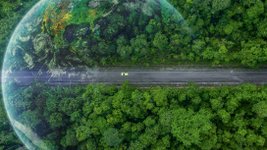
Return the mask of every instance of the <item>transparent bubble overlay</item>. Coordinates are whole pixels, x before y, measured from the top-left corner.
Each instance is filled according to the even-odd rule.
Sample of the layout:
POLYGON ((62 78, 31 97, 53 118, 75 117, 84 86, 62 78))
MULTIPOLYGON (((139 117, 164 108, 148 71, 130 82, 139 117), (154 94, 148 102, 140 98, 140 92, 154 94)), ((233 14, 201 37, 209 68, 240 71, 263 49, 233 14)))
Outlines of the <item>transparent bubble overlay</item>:
MULTIPOLYGON (((55 1, 47 0, 41 0, 24 17, 15 30, 11 38, 5 55, 2 73, 2 85, 4 101, 9 118, 13 127, 23 143, 30 149, 50 149, 51 144, 45 142, 51 138, 50 135, 55 128, 50 126, 47 116, 42 108, 49 104, 49 93, 45 92, 49 88, 54 88, 62 86, 67 86, 71 87, 76 85, 102 83, 117 84, 132 79, 126 72, 117 71, 108 67, 110 63, 118 64, 131 63, 138 67, 143 66, 142 59, 146 63, 154 58, 163 55, 165 47, 157 43, 161 41, 166 41, 166 37, 173 36, 180 36, 179 38, 191 37, 190 29, 187 25, 181 14, 165 0, 125 1, 119 1, 115 0, 108 2, 97 0, 92 1, 84 0, 80 1, 70 0, 59 0, 55 1), (147 45, 154 45, 154 48, 149 51, 147 45), (110 82, 111 78, 115 78, 117 82, 110 82), (131 46, 135 48, 128 48, 131 46)), ((67 97, 70 95, 61 95, 67 97)))

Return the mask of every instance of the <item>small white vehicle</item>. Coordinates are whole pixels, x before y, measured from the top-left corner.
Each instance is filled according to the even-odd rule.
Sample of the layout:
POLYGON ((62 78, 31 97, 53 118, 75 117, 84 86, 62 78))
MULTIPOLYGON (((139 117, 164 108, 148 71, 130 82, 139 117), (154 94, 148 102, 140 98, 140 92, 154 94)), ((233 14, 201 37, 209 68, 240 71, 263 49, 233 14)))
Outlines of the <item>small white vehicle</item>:
POLYGON ((126 77, 130 74, 127 72, 121 72, 121 76, 126 77))

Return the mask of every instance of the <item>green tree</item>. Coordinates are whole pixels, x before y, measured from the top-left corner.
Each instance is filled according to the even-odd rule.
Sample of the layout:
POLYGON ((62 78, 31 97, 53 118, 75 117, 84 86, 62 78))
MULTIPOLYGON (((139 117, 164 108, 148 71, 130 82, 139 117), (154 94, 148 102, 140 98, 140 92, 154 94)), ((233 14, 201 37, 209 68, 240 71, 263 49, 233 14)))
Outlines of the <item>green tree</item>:
POLYGON ((178 140, 182 142, 185 146, 190 146, 194 144, 198 145, 202 145, 201 144, 202 141, 206 134, 207 136, 213 127, 213 126, 210 120, 211 116, 210 112, 209 112, 202 110, 195 114, 192 110, 178 109, 177 110, 173 110, 173 120, 171 124, 172 129, 171 130, 172 135, 178 140))
POLYGON ((253 67, 255 67, 259 65, 260 63, 265 62, 267 61, 266 51, 266 47, 263 45, 266 45, 266 42, 261 40, 253 40, 255 41, 243 42, 242 43, 242 49, 240 53, 241 63, 248 66, 253 67))
POLYGON ((262 14, 263 12, 264 14, 264 3, 260 0, 256 0, 255 2, 251 2, 254 4, 250 4, 252 5, 248 8, 247 12, 247 16, 252 19, 258 18, 258 16, 262 14))
POLYGON ((149 43, 148 43, 146 35, 142 34, 144 35, 139 35, 132 39, 131 40, 131 46, 133 50, 133 52, 132 61, 136 62, 139 61, 143 61, 145 60, 148 55, 149 57, 150 52, 148 51, 150 50, 149 47, 149 43))
POLYGON ((113 128, 109 128, 105 131, 104 131, 103 135, 103 139, 105 143, 109 146, 115 147, 120 145, 119 144, 122 142, 122 138, 121 140, 118 130, 117 132, 117 129, 113 128))
POLYGON ((161 54, 168 53, 169 53, 168 44, 169 44, 168 39, 163 33, 159 32, 157 33, 156 33, 154 38, 153 41, 153 46, 157 48, 157 49, 161 54))
POLYGON ((219 11, 223 10, 227 8, 231 5, 231 0, 213 0, 212 3, 212 12, 215 13, 219 11))
POLYGON ((78 144, 78 140, 76 139, 76 135, 75 131, 71 128, 66 131, 66 135, 63 137, 62 137, 61 141, 61 145, 64 147, 76 146, 78 144))
POLYGON ((266 101, 262 101, 258 103, 253 106, 252 111, 256 113, 260 118, 266 118, 267 116, 267 102, 266 101))
POLYGON ((123 37, 119 37, 116 42, 117 42, 117 52, 122 59, 125 60, 129 59, 133 51, 130 45, 128 45, 127 40, 123 37))
POLYGON ((52 128, 58 128, 63 126, 64 124, 64 119, 63 121, 64 117, 63 119, 64 116, 60 113, 55 112, 55 113, 50 114, 50 116, 48 120, 51 127, 52 128))

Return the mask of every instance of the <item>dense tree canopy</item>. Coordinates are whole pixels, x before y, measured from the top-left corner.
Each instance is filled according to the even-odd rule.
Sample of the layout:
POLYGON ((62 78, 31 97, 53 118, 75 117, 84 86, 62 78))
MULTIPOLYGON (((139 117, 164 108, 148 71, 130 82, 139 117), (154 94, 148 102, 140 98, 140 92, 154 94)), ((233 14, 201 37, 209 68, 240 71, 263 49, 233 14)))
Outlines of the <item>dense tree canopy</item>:
POLYGON ((16 149, 22 146, 21 142, 19 140, 15 135, 15 134, 12 129, 12 128, 9 123, 9 121, 6 115, 6 111, 5 111, 3 103, 1 98, 0 105, 0 123, 0 149, 16 149))
MULTIPOLYGON (((26 90, 22 90, 22 94, 14 98, 14 103, 21 122, 26 124, 45 138, 45 143, 53 149, 162 149, 266 149, 267 127, 267 88, 248 85, 233 87, 203 88, 191 86, 179 89, 174 88, 158 87, 146 89, 139 89, 126 84, 120 88, 100 85, 92 85, 85 87, 70 88, 66 87, 46 87, 42 85, 34 85, 26 90), (44 127, 40 124, 45 124, 45 130, 37 130, 44 127), (39 93, 40 88, 47 92, 39 93)), ((244 0, 240 1, 228 0, 170 0, 186 19, 192 33, 191 37, 165 30, 165 34, 157 31, 162 26, 152 19, 143 26, 144 33, 130 39, 123 36, 114 41, 115 48, 111 46, 118 57, 118 62, 122 62, 131 58, 132 62, 140 63, 141 59, 148 56, 147 61, 152 64, 177 64, 182 62, 197 63, 202 62, 216 64, 234 64, 252 67, 266 64, 267 58, 267 45, 266 41, 267 35, 267 0, 244 0), (149 59, 152 55, 154 59, 149 59)), ((0 4, 0 60, 2 61, 3 54, 9 38, 16 25, 26 12, 38 0, 2 0, 0 4)), ((13 133, 6 117, 4 108, 0 102, 0 149, 16 149, 22 145, 13 133)), ((109 20, 114 21, 113 25, 106 28, 106 39, 112 38, 114 31, 121 28, 120 24, 123 20, 120 15, 109 20)), ((102 56, 111 53, 103 40, 92 50, 102 56)), ((75 50, 84 48, 82 44, 77 41, 70 46, 75 50)), ((100 61, 103 65, 110 65, 110 61, 103 57, 100 61)), ((44 38, 53 40, 41 35, 34 40, 41 42, 44 38)), ((137 13, 129 17, 129 21, 136 19, 137 13)), ((30 65, 32 59, 26 55, 25 58, 30 65)), ((78 32, 76 36, 83 36, 84 32, 78 32)), ((80 22, 79 18, 72 22, 80 22)), ((42 55, 43 51, 35 52, 42 55)))
MULTIPOLYGON (((62 34, 68 34, 67 38, 76 35, 79 38, 91 38, 88 42, 95 45, 90 48, 90 53, 83 56, 95 56, 96 61, 102 65, 137 64, 155 65, 162 64, 168 65, 173 64, 189 63, 193 64, 200 63, 217 65, 220 64, 227 65, 232 64, 241 66, 254 67, 261 65, 265 65, 267 60, 266 44, 267 30, 266 17, 267 2, 264 0, 245 1, 223 0, 169 0, 181 13, 188 25, 188 30, 175 27, 169 24, 168 28, 163 27, 168 21, 168 15, 164 16, 167 17, 160 23, 155 19, 148 20, 139 14, 131 13, 127 19, 122 15, 118 13, 106 18, 109 26, 102 26, 100 30, 105 32, 99 32, 98 37, 85 37, 88 32, 83 23, 88 20, 88 16, 83 16, 77 12, 73 12, 76 17, 72 17, 66 25, 63 18, 68 19, 67 14, 62 11, 62 15, 58 15, 59 18, 53 18, 56 20, 51 20, 51 26, 42 27, 45 29, 50 29, 48 33, 56 35, 51 39, 56 47, 62 47, 67 42, 71 43, 70 47, 73 52, 79 52, 79 49, 89 49, 80 41, 71 41, 71 39, 61 39, 62 34), (134 25, 139 26, 135 30, 134 36, 130 34, 125 37, 117 37, 117 32, 129 28, 134 28, 134 25), (55 26, 66 26, 66 32, 61 34, 55 26), (80 32, 67 32, 75 30, 74 28, 80 28, 80 32), (77 23, 82 24, 81 26, 77 27, 77 23), (106 40, 99 40, 99 37, 106 40), (190 31, 190 33, 184 33, 190 31)), ((25 12, 36 1, 20 0, 10 1, 0 1, 0 40, 2 56, 8 40, 16 24, 25 12)), ((89 18, 90 28, 95 30, 94 23, 99 17, 100 13, 93 18, 89 18)), ((25 56, 30 66, 33 66, 30 56, 25 56)), ((88 65, 95 62, 87 60, 88 65)), ((56 61, 58 60, 51 60, 50 65, 56 61)), ((86 60, 86 58, 81 57, 82 62, 86 60)), ((90 11, 91 16, 96 13, 90 11)), ((54 11, 49 11, 52 16, 54 11)))
POLYGON ((262 149, 266 148, 267 128, 266 129, 267 107, 267 88, 254 86, 249 84, 233 87, 199 87, 192 85, 187 87, 181 88, 152 87, 147 89, 142 89, 130 86, 126 83, 120 87, 100 85, 90 85, 86 87, 49 87, 45 85, 37 84, 31 85, 31 88, 22 88, 20 96, 10 99, 13 104, 20 100, 20 105, 16 105, 16 119, 23 124, 30 126, 33 131, 42 137, 51 149, 163 149, 244 149, 262 149), (27 103, 28 99, 32 103, 27 103))
POLYGON ((185 17, 193 31, 195 37, 189 47, 191 51, 187 51, 185 59, 190 58, 193 62, 201 60, 211 62, 214 64, 224 64, 235 63, 241 64, 244 66, 254 67, 262 64, 266 64, 266 17, 267 2, 263 0, 247 1, 219 0, 208 0, 200 1, 196 0, 192 1, 178 0, 170 0, 182 13, 185 17), (198 48, 200 49, 195 52, 195 43, 203 42, 203 46, 198 48))

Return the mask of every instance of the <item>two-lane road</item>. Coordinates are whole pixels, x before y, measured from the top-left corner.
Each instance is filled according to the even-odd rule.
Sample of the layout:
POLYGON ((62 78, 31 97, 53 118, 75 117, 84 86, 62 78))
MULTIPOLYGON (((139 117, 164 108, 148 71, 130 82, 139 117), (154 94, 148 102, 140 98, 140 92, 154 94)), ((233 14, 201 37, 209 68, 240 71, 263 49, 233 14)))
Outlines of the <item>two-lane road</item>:
POLYGON ((267 70, 263 70, 257 71, 258 70, 236 69, 183 69, 179 68, 157 69, 136 69, 114 68, 109 69, 97 69, 85 71, 60 71, 54 70, 52 75, 49 73, 45 73, 39 74, 36 72, 24 72, 26 71, 15 72, 7 76, 3 76, 2 82, 13 80, 23 85, 32 83, 33 81, 37 81, 53 85, 63 85, 101 83, 106 84, 121 84, 126 81, 132 84, 143 86, 156 85, 171 85, 175 86, 184 85, 193 82, 197 84, 204 85, 232 85, 244 83, 267 84, 267 70))

